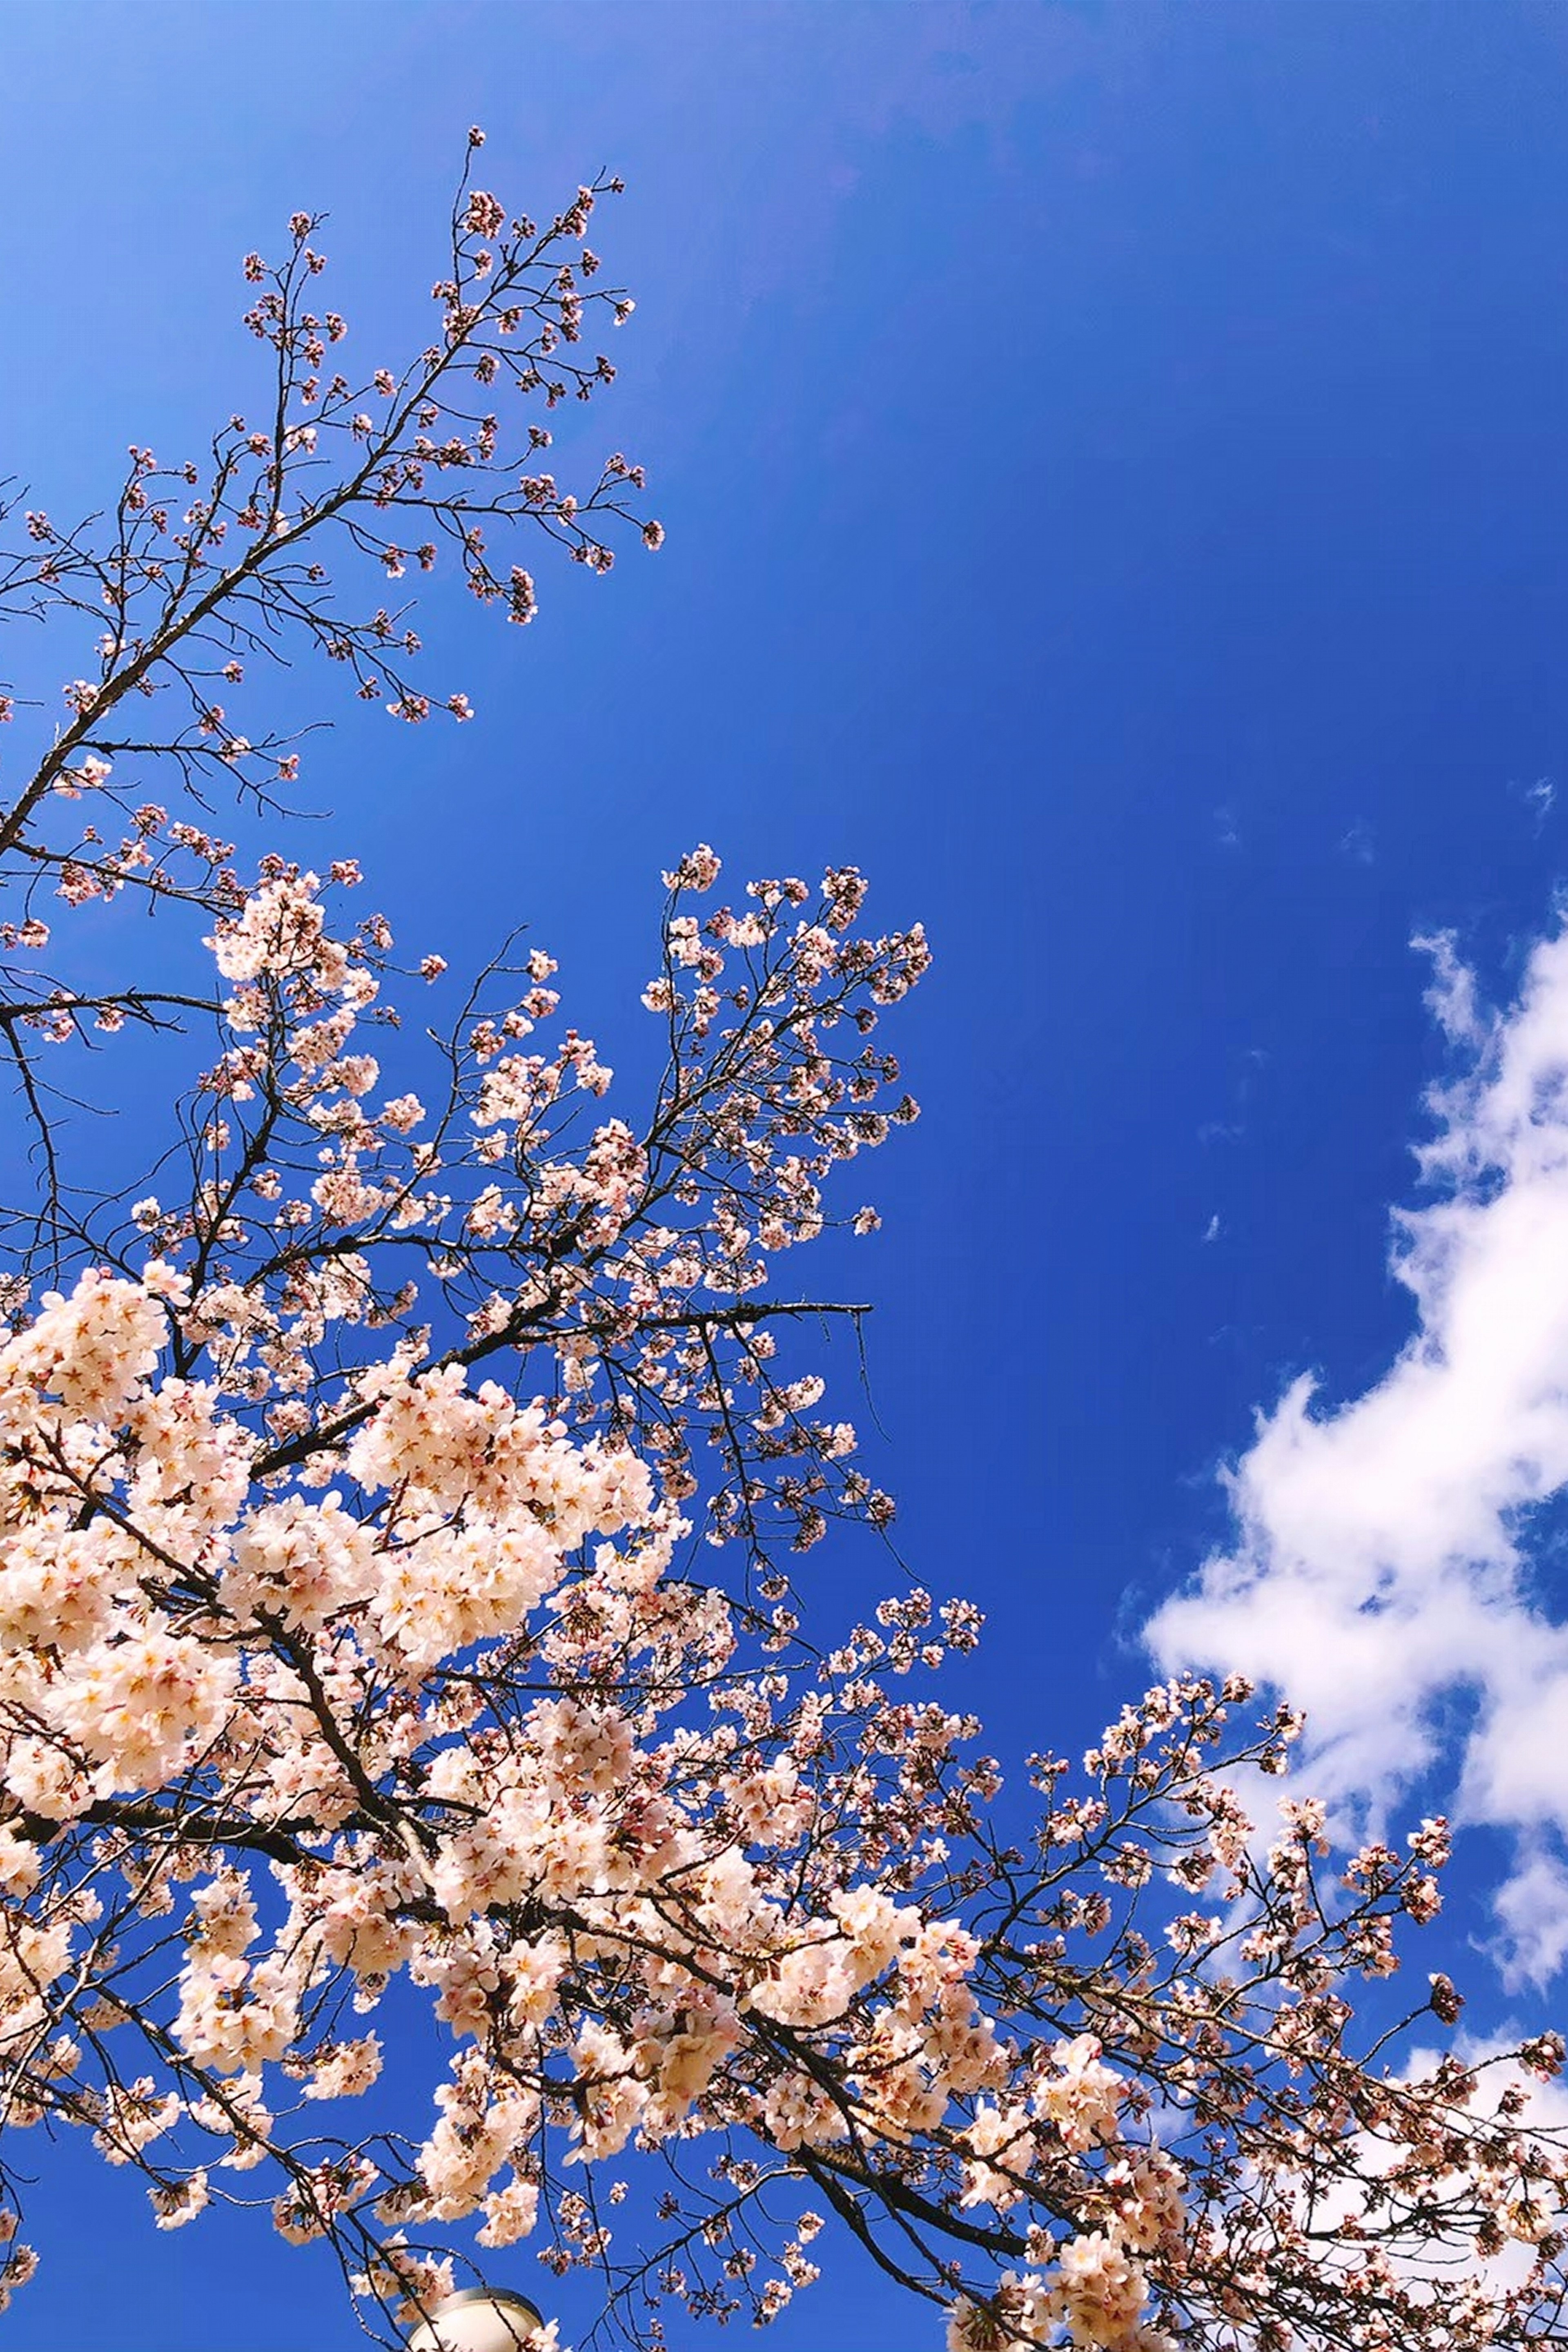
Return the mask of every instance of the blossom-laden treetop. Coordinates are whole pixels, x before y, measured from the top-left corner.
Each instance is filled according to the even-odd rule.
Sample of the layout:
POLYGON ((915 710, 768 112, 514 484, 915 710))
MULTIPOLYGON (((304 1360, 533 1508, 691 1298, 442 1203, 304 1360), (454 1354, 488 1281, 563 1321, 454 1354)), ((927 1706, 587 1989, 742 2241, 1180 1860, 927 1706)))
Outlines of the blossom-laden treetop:
POLYGON ((1563 2147, 1531 2105, 1563 2050, 1420 2052, 1460 2011, 1442 1976, 1407 2019, 1381 1993, 1364 2026, 1351 1996, 1395 1970, 1396 1930, 1435 1913, 1446 1826, 1332 1861, 1322 1807, 1291 1794, 1261 1832, 1246 1809, 1300 1728, 1283 1706, 1249 1725, 1248 1685, 1175 1681, 1126 1709, 1075 1778, 1059 1758, 1031 1759, 1032 1816, 1009 1830, 976 1722, 943 1704, 939 1667, 978 1639, 977 1612, 897 1578, 870 1624, 828 1631, 809 1555, 839 1520, 891 1521, 799 1338, 863 1310, 799 1290, 779 1262, 834 1224, 871 1230, 846 1170, 915 1114, 880 1026, 928 966, 922 930, 867 931, 858 872, 754 881, 729 904, 706 845, 672 868, 648 1007, 664 1066, 638 1111, 619 1112, 593 1042, 561 1022, 549 955, 507 949, 420 1044, 398 1015, 455 988, 439 954, 404 969, 349 856, 319 873, 273 851, 244 866, 214 812, 220 786, 284 826, 299 738, 234 718, 261 666, 311 646, 405 722, 469 703, 417 690, 407 615, 349 601, 336 567, 397 578, 450 557, 478 601, 529 620, 535 583, 509 550, 527 532, 602 572, 618 533, 658 545, 640 468, 612 455, 580 498, 558 487, 539 413, 609 383, 588 329, 630 314, 586 241, 603 181, 541 228, 473 184, 474 132, 430 347, 356 383, 332 369, 348 328, 317 301, 319 222, 297 215, 282 268, 245 263, 271 376, 260 423, 231 416, 201 464, 164 467, 138 446, 111 511, 72 530, 33 509, 0 562, 0 608, 96 644, 57 705, 0 700, 35 755, 0 801, 0 1034, 16 1082, 0 1349, 0 2055, 8 2293, 35 2263, 15 2238, 27 2127, 72 2125, 145 2176, 159 2228, 190 2225, 215 2198, 258 2202, 287 2239, 334 2242, 375 2326, 407 2324, 485 2247, 601 2276, 605 2327, 661 2344, 664 2311, 768 2321, 818 2273, 810 2247, 830 2223, 944 2315, 952 2352, 1021 2344, 1367 2351, 1562 2341, 1563 2147), (78 1170, 57 1090, 74 1053, 129 1025, 193 1058, 152 1167, 78 1170), (425 2106, 382 2061, 421 2000, 450 2035, 451 2064, 425 2106), (136 900, 161 915, 113 978, 128 931, 92 914, 136 900), (207 981, 183 976, 181 924, 205 944, 207 981))

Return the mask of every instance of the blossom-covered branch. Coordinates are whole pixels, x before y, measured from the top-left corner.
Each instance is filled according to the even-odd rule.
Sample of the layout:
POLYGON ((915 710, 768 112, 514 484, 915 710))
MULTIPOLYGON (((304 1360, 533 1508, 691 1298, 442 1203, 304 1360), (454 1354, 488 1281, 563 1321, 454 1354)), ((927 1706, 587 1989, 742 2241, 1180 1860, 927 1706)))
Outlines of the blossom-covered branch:
POLYGON ((258 665, 266 677, 307 648, 342 667, 359 696, 413 723, 441 709, 460 721, 473 715, 463 691, 423 691, 413 668, 421 646, 403 604, 346 597, 338 570, 345 555, 380 586, 453 563, 477 601, 526 625, 538 605, 533 575, 510 557, 520 531, 600 573, 611 569, 617 535, 659 545, 661 525, 640 511, 643 469, 612 452, 580 492, 562 488, 550 469, 549 413, 567 401, 586 402, 614 380, 613 363, 586 338, 622 324, 634 307, 622 290, 603 287, 588 233, 596 206, 621 184, 601 176, 547 223, 513 215, 472 177, 484 134, 474 130, 452 215, 445 272, 434 286, 435 339, 406 362, 351 374, 337 363, 350 335, 345 317, 320 303, 319 216, 296 213, 280 266, 248 255, 243 273, 255 296, 244 321, 268 358, 260 411, 228 417, 204 458, 167 466, 137 443, 112 508, 68 526, 13 495, 0 505, 0 619, 34 618, 80 641, 60 705, 0 691, 0 716, 34 751, 20 783, 0 791, 0 855, 9 902, 0 921, 0 992, 5 1038, 46 1160, 52 1145, 32 1039, 89 1034, 158 1016, 158 998, 140 982, 82 992, 47 959, 62 910, 135 894, 153 904, 235 900, 234 848, 208 821, 211 795, 239 789, 261 809, 280 809, 299 772, 303 731, 246 716, 258 665))

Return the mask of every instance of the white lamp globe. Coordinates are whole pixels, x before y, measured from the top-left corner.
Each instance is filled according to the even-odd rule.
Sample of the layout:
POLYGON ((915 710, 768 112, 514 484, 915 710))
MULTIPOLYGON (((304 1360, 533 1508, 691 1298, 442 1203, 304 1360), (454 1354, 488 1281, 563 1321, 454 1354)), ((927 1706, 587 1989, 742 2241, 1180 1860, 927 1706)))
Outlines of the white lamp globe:
POLYGON ((408 2339, 407 2352, 513 2352, 535 2345, 546 2326, 541 2314, 526 2297, 507 2290, 479 2287, 460 2291, 443 2302, 408 2339))

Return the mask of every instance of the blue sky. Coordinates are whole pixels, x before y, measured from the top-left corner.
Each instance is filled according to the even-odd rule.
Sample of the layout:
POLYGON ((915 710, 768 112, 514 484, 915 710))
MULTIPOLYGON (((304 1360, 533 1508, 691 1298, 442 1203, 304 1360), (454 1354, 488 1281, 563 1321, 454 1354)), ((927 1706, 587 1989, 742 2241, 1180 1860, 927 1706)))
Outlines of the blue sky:
MULTIPOLYGON (((669 545, 603 582, 542 570, 543 615, 524 638, 436 592, 423 612, 431 674, 472 694, 474 727, 409 734, 347 707, 308 780, 410 942, 463 950, 526 920, 559 958, 575 1015, 632 1068, 662 866, 703 837, 739 873, 860 863, 888 923, 925 919, 939 961, 899 1026, 924 1120, 874 1168, 885 1227, 842 1274, 878 1304, 870 1340, 880 1475, 902 1498, 901 1548, 924 1581, 981 1600, 991 1633, 968 1683, 998 1753, 1080 1745, 1148 1675, 1144 1628, 1166 1603, 1166 1638, 1301 1660, 1327 1708, 1325 1772, 1345 1796, 1460 1805, 1471 1819, 1441 1963, 1470 1976, 1479 2027, 1546 2009, 1563 1800, 1552 1784, 1568 1306, 1554 1087, 1568 1055, 1568 982, 1540 962, 1531 1022, 1444 1035, 1412 938, 1447 932, 1505 1009, 1556 922, 1568 803, 1568 20, 1550 0, 594 0, 592 4, 14 0, 0 30, 0 288, 8 324, 0 461, 58 514, 95 502, 131 436, 175 457, 251 392, 236 260, 302 205, 329 210, 335 291, 368 361, 416 338, 466 124, 486 125, 486 177, 511 203, 546 210, 601 163, 629 182, 598 242, 639 301, 613 394, 580 431, 647 462, 669 545), (1479 1056, 1491 1079, 1450 1107, 1451 1156, 1520 1215, 1484 1225, 1417 1185, 1424 1091, 1479 1056), (1291 1424, 1248 1465, 1238 1522, 1218 1474, 1303 1372, 1348 1416, 1333 1446, 1291 1424), (1416 1293, 1390 1274, 1391 1212, 1426 1201, 1416 1293), (1409 1784, 1420 1726, 1377 1741, 1406 1689, 1450 1726, 1409 1784), (1478 1696, 1438 1635, 1461 1620, 1490 1662, 1478 1696), (1486 1958, 1512 1874, 1512 1963, 1486 1958), (1429 1354, 1399 1385, 1398 1351, 1425 1333, 1429 1354), (1359 1641, 1368 1700, 1334 1643, 1359 1641)), ((219 2340, 205 2297, 229 2297, 232 2352, 353 2341, 323 2267, 223 2223, 153 2241, 135 2187, 39 2149, 42 2273, 6 2322, 19 2352, 111 2339, 121 2352, 194 2352, 219 2340)), ((778 2342, 900 2352, 932 2328, 846 2259, 778 2331, 778 2342)), ((834 1597, 872 1592, 885 1570, 870 1548, 832 1562, 834 1597)))

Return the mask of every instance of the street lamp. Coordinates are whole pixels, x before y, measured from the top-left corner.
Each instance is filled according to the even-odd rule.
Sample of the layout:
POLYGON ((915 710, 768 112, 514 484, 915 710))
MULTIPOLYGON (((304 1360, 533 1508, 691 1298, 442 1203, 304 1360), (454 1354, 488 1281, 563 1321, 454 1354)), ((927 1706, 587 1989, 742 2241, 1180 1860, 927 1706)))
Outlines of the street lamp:
POLYGON ((518 2347, 532 2346, 546 2327, 542 2315, 528 2298, 512 2291, 480 2286, 461 2291, 447 2298, 417 2327, 408 2340, 407 2352, 518 2352, 518 2347))

